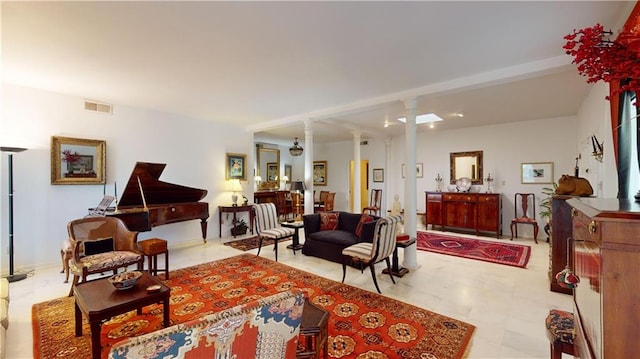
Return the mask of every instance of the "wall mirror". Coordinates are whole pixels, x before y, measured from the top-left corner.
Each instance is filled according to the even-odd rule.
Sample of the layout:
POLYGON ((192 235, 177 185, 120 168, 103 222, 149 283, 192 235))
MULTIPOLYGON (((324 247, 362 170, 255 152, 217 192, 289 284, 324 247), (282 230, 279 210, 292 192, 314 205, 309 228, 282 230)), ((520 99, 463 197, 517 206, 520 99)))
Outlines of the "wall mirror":
POLYGON ((51 184, 104 184, 106 179, 106 141, 95 140, 53 136, 51 142, 51 184))
POLYGON ((483 151, 469 151, 467 152, 458 152, 450 153, 450 183, 455 184, 456 180, 462 177, 466 177, 471 178, 473 185, 483 185, 483 151))
POLYGON ((279 149, 267 148, 257 145, 257 153, 256 157, 257 161, 256 175, 261 177, 261 182, 258 188, 261 190, 276 189, 280 187, 279 183, 280 177, 279 168, 280 170, 280 153, 279 149))

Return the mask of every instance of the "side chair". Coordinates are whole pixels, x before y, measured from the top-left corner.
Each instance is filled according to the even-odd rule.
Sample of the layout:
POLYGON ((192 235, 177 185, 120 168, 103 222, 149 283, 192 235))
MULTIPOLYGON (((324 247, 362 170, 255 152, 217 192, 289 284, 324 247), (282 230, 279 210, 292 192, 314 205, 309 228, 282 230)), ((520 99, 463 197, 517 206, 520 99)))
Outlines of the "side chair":
POLYGON ((511 241, 514 237, 514 227, 515 229, 515 237, 518 238, 518 231, 517 224, 527 224, 533 226, 534 236, 534 240, 537 245, 537 238, 539 229, 535 214, 535 193, 515 193, 514 200, 514 207, 515 218, 512 219, 510 227, 511 233, 511 241), (532 203, 532 217, 528 217, 527 213, 529 210, 529 204, 530 200, 532 203), (519 203, 521 208, 520 217, 518 214, 518 207, 519 203))
POLYGON ((68 296, 73 296, 73 287, 81 280, 83 282, 87 280, 87 276, 92 274, 101 273, 112 270, 114 274, 121 268, 126 268, 132 265, 136 265, 138 270, 142 270, 144 257, 137 249, 136 243, 138 233, 129 231, 123 221, 114 217, 86 217, 81 219, 73 220, 66 225, 72 249, 72 254, 68 269, 75 276, 68 296))
POLYGON ((275 205, 272 203, 263 203, 261 204, 254 204, 252 208, 255 214, 255 219, 256 233, 259 239, 259 246, 257 255, 259 255, 262 247, 263 239, 267 238, 274 240, 275 259, 277 262, 278 256, 278 241, 289 237, 293 237, 295 232, 293 228, 282 227, 278 221, 278 214, 275 205))
POLYGON ((390 258, 396 247, 396 239, 398 223, 403 221, 402 216, 397 215, 378 219, 375 225, 373 243, 361 242, 343 249, 342 254, 345 257, 342 264, 343 274, 342 283, 345 279, 347 262, 369 266, 374 284, 378 292, 381 293, 376 279, 375 264, 382 261, 386 261, 387 269, 392 282, 395 284, 391 269, 390 258))
POLYGON ((362 213, 366 213, 378 216, 380 216, 381 206, 382 194, 382 190, 380 189, 372 189, 371 193, 371 197, 370 201, 369 206, 363 208, 363 209, 362 213))

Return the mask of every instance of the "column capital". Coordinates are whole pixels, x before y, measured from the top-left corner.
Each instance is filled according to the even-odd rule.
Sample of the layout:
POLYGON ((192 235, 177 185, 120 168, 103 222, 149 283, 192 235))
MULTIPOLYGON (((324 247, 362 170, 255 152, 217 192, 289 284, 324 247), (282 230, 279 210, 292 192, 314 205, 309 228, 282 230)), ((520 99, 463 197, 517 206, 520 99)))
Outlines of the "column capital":
POLYGON ((417 98, 415 97, 413 98, 411 98, 402 100, 403 104, 404 104, 405 110, 409 111, 411 110, 415 111, 417 108, 417 98))

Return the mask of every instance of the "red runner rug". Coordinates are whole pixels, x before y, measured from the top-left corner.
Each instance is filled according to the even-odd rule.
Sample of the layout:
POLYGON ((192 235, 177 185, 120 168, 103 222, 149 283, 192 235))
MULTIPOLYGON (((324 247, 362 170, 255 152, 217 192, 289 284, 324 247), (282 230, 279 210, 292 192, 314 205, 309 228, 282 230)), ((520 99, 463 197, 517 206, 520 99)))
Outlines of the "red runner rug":
POLYGON ((484 261, 525 268, 530 257, 531 249, 529 246, 507 243, 501 243, 490 241, 439 234, 431 232, 417 232, 417 249, 426 251, 484 261))
MULTIPOLYGON (((223 244, 242 251, 248 251, 259 247, 259 240, 257 236, 256 236, 224 242, 223 244)), ((271 239, 263 239, 262 247, 274 244, 275 241, 271 239)), ((285 240, 280 240, 280 243, 287 241, 285 240)))
MULTIPOLYGON (((166 283, 171 289, 171 324, 176 324, 249 301, 293 288, 305 291, 312 302, 330 312, 329 327, 329 358, 462 358, 474 331, 474 326, 418 307, 334 281, 264 258, 250 254, 242 254, 237 256, 173 271, 166 283)), ((90 358, 90 328, 83 318, 83 337, 74 337, 74 299, 65 297, 33 305, 32 316, 35 358, 53 358, 57 357, 90 358)), ((102 324, 101 341, 103 348, 102 357, 106 358, 110 347, 124 337, 136 336, 162 328, 162 305, 146 306, 141 316, 134 311, 115 317, 102 324)))

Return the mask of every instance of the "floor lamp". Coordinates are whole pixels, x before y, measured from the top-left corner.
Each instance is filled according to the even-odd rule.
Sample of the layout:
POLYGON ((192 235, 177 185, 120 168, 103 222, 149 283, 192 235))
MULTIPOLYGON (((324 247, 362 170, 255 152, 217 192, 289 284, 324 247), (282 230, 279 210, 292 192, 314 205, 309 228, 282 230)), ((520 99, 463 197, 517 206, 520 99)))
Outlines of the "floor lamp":
POLYGON ((26 278, 27 274, 14 274, 14 248, 13 237, 14 233, 13 226, 13 153, 17 153, 26 150, 26 148, 10 147, 0 147, 0 152, 8 152, 8 171, 9 179, 8 177, 9 190, 8 194, 9 198, 9 225, 8 229, 9 233, 9 275, 6 279, 10 282, 14 282, 22 280, 26 278))

